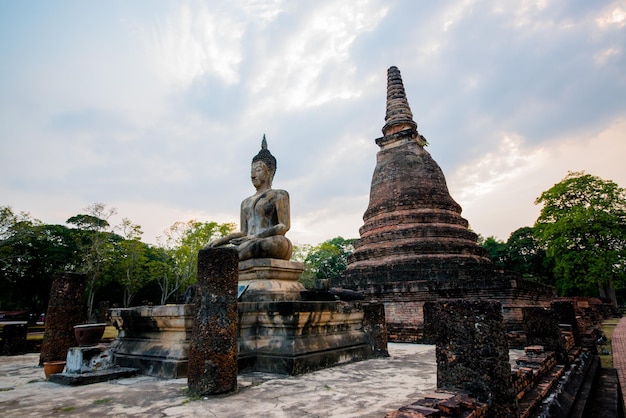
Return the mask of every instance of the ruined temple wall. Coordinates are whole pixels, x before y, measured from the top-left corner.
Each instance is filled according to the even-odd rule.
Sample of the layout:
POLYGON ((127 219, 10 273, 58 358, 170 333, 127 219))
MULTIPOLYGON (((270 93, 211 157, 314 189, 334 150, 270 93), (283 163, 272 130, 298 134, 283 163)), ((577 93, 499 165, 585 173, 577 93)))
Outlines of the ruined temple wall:
POLYGON ((366 293, 367 301, 383 303, 385 307, 385 313, 390 341, 417 342, 422 341, 423 324, 424 320, 423 307, 426 302, 444 299, 495 300, 502 304, 502 314, 508 332, 523 330, 523 307, 541 307, 548 308, 555 297, 554 288, 503 275, 504 276, 496 279, 468 281, 453 283, 435 283, 427 281, 419 281, 392 286, 395 291, 386 290, 376 293, 366 293))

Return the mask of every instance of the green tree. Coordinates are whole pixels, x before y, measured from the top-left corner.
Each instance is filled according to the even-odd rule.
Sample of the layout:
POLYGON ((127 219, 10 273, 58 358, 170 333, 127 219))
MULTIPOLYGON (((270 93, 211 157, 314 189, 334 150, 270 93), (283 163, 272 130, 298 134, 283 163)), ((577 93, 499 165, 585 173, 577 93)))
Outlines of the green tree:
POLYGON ((29 309, 37 313, 44 312, 47 306, 51 284, 56 273, 73 269, 79 262, 77 246, 71 230, 61 225, 46 225, 37 220, 33 219, 26 213, 15 214, 9 206, 0 207, 0 308, 5 309, 29 309))
POLYGON ((544 205, 535 224, 536 235, 545 246, 548 256, 554 259, 554 272, 557 287, 562 295, 598 295, 616 301, 615 289, 623 289, 626 281, 626 191, 613 182, 582 172, 569 172, 565 178, 540 195, 534 203, 544 205))
POLYGON ((497 240, 494 236, 490 236, 485 238, 479 235, 478 238, 478 244, 484 248, 488 250, 488 256, 494 265, 500 269, 504 269, 506 264, 507 246, 503 241, 497 240))
POLYGON ((93 319, 94 314, 93 310, 95 294, 97 290, 103 283, 103 272, 106 267, 106 263, 110 261, 113 255, 115 237, 113 236, 108 219, 112 216, 117 213, 116 208, 107 208, 105 203, 94 203, 86 208, 87 214, 80 214, 69 218, 66 222, 73 225, 78 229, 77 240, 82 262, 78 270, 87 275, 86 289, 87 299, 87 314, 89 319, 93 319))
POLYGON ((555 285, 552 271, 553 267, 552 259, 548 257, 544 247, 535 235, 534 227, 522 227, 514 231, 510 236, 506 244, 506 258, 505 269, 520 273, 526 279, 549 285, 555 285))
POLYGON ((119 227, 121 229, 123 240, 119 242, 117 246, 118 256, 116 261, 121 274, 116 278, 124 289, 123 300, 123 306, 127 308, 138 291, 152 279, 148 270, 147 244, 140 241, 141 237, 143 233, 140 226, 132 223, 128 218, 124 218, 119 227))
POLYGON ((233 223, 219 224, 215 222, 202 222, 194 220, 186 222, 175 222, 165 233, 165 241, 162 245, 169 253, 173 269, 172 274, 162 274, 158 281, 162 294, 162 304, 182 288, 197 282, 197 260, 198 252, 212 239, 222 237, 234 231, 235 227, 233 223))
POLYGON ((345 239, 339 236, 328 240, 316 246, 312 247, 305 259, 305 269, 300 280, 305 286, 309 288, 313 286, 316 279, 332 279, 340 277, 347 267, 347 257, 352 254, 354 250, 353 244, 356 239, 345 239))
POLYGON ((292 256, 291 256, 290 260, 296 262, 300 262, 304 263, 308 254, 312 251, 313 246, 309 244, 302 244, 294 243, 293 246, 292 256))
POLYGON ((160 294, 160 304, 162 305, 166 304, 168 299, 178 288, 175 289, 171 292, 164 292, 163 289, 171 289, 173 288, 172 284, 176 279, 174 267, 174 262, 169 251, 163 247, 157 246, 148 246, 146 255, 148 260, 146 264, 147 273, 151 280, 157 283, 161 291, 160 294))

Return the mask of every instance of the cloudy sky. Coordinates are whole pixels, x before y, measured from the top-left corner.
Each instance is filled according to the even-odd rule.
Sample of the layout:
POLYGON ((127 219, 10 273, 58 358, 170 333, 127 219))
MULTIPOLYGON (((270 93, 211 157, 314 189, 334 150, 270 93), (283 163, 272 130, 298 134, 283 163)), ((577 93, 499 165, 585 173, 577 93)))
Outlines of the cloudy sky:
POLYGON ((103 202, 119 211, 112 224, 125 217, 142 226, 145 242, 154 242, 173 222, 190 220, 238 222, 240 201, 254 192, 249 176, 250 159, 258 152, 263 133, 279 163, 273 187, 290 191, 293 229, 287 235, 297 243, 316 244, 332 237, 356 238, 368 200, 370 183, 384 119, 387 68, 395 64, 401 71, 409 103, 421 134, 429 140, 428 150, 444 171, 451 194, 476 232, 504 240, 518 227, 532 225, 541 209, 532 202, 570 171, 584 171, 626 185, 626 2, 597 0, 475 1, 359 0, 99 1, 0 1, 0 203, 49 223, 62 223, 94 202, 103 202))

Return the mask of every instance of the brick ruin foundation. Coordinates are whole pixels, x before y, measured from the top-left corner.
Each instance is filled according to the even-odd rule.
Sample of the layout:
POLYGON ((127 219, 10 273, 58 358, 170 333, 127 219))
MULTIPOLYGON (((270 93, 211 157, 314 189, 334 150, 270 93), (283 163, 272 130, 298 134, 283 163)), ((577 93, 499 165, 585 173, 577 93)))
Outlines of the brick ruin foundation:
POLYGON ((623 402, 615 369, 602 369, 594 346, 585 346, 583 335, 600 335, 601 320, 616 315, 613 309, 593 298, 576 298, 571 300, 559 300, 554 302, 551 309, 524 308, 526 338, 532 344, 525 347, 522 355, 510 359, 499 302, 461 299, 428 302, 425 306, 426 333, 436 344, 437 368, 437 391, 389 413, 385 418, 512 417, 623 417, 623 402))

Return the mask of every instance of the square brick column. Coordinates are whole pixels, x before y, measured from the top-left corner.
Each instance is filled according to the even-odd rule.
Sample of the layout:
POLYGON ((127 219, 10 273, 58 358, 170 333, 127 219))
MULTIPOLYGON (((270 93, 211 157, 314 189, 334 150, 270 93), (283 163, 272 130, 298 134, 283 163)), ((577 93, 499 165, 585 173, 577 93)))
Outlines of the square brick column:
POLYGON ((470 396, 489 405, 489 417, 512 416, 515 409, 515 396, 512 385, 507 342, 500 302, 491 301, 464 300, 460 299, 424 303, 425 331, 436 344, 437 372, 437 387, 442 389, 467 391, 470 396))
POLYGON ((188 385, 190 393, 196 395, 212 395, 236 391, 237 386, 238 362, 237 330, 238 326, 237 293, 238 289, 238 254, 234 248, 210 248, 201 250, 198 255, 198 280, 194 304, 194 320, 189 350, 188 375, 188 385))
POLYGON ((576 317, 575 307, 571 301, 553 301, 550 306, 552 311, 554 312, 560 324, 567 324, 571 325, 572 334, 576 345, 580 345, 581 341, 578 327, 578 323, 576 317))
POLYGON ((539 345, 544 347, 545 351, 554 351, 558 364, 568 364, 567 354, 564 345, 557 314, 551 310, 546 309, 539 307, 523 307, 524 328, 524 332, 526 336, 527 346, 539 345))
POLYGON ((45 362, 66 360, 67 353, 69 348, 78 345, 74 336, 73 327, 84 322, 85 318, 85 313, 83 305, 83 295, 85 287, 86 275, 67 272, 56 275, 51 286, 50 296, 45 321, 45 328, 40 357, 40 366, 45 362))
POLYGON ((364 314, 363 325, 364 330, 366 333, 372 349, 372 353, 374 357, 389 357, 388 348, 388 335, 386 327, 384 304, 380 303, 363 305, 364 314))

